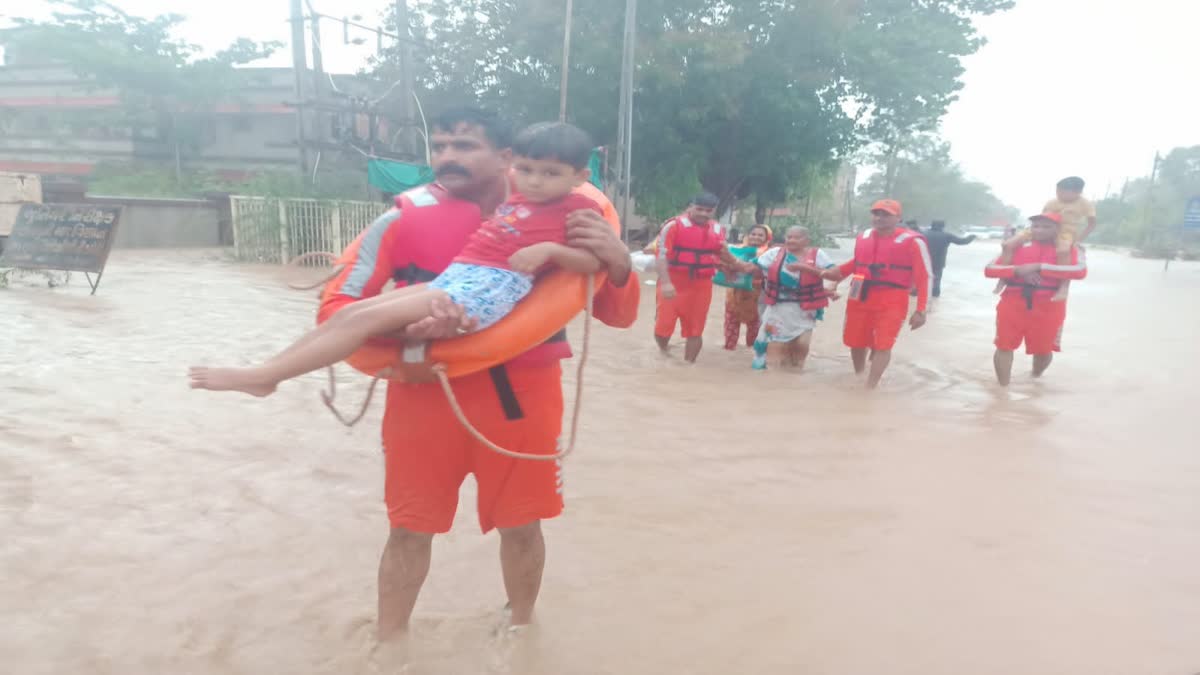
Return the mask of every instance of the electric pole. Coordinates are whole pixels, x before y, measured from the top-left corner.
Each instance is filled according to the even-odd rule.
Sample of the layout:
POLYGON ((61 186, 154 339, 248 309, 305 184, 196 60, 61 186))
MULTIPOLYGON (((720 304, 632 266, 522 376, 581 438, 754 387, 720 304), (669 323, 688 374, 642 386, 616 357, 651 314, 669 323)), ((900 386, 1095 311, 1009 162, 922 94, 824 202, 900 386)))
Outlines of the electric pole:
POLYGON ((396 33, 398 37, 397 50, 401 96, 400 114, 404 127, 403 131, 404 141, 402 147, 405 153, 410 154, 412 160, 425 155, 418 151, 418 134, 413 130, 417 123, 414 110, 414 83, 412 57, 412 47, 408 6, 406 0, 395 0, 395 9, 397 28, 396 33))
MULTIPOLYGON (((327 131, 325 123, 328 116, 322 112, 319 104, 323 101, 326 88, 326 76, 323 65, 323 44, 320 31, 320 17, 313 7, 311 0, 307 0, 310 13, 312 46, 312 99, 311 104, 315 105, 312 115, 312 139, 319 144, 327 139, 327 131)), ((318 155, 318 165, 320 162, 320 155, 318 155)))
POLYGON ((566 9, 560 87, 560 101, 559 122, 567 122, 567 107, 571 38, 573 14, 573 0, 566 0, 566 9))
POLYGON ((307 143, 305 126, 306 122, 304 113, 307 67, 306 46, 302 0, 290 0, 291 36, 293 67, 295 77, 294 92, 295 101, 296 139, 299 155, 299 164, 302 175, 308 175, 308 162, 307 143))
POLYGON ((632 126, 633 120, 633 89, 635 61, 634 57, 636 37, 636 16, 637 0, 626 0, 618 126, 618 174, 617 185, 620 197, 619 213, 623 226, 623 234, 627 240, 628 222, 632 218, 631 207, 632 126))

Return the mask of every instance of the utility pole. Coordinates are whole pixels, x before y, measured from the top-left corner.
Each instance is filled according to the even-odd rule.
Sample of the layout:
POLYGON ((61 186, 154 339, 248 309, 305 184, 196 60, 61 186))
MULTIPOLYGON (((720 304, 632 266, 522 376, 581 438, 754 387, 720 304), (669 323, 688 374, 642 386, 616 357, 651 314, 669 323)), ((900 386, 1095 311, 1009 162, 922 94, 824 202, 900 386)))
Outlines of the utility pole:
POLYGON ((617 184, 620 198, 619 212, 623 227, 623 238, 628 239, 628 223, 632 216, 631 210, 633 91, 635 61, 634 57, 636 37, 636 18, 637 0, 626 0, 618 126, 618 177, 617 184))
MULTIPOLYGON (((1149 229, 1151 225, 1151 213, 1154 200, 1154 192, 1158 169, 1161 159, 1160 153, 1156 151, 1149 184, 1147 188, 1147 194, 1144 209, 1143 223, 1149 229)), ((1164 240, 1163 245, 1165 250, 1164 255, 1164 272, 1168 270, 1171 256, 1168 243, 1164 240)))
POLYGON ((406 0, 395 0, 395 11, 397 26, 396 32, 398 36, 397 49, 401 95, 400 115, 404 126, 402 149, 414 159, 424 157, 424 153, 418 152, 418 135, 413 129, 417 123, 414 110, 414 83, 412 57, 412 47, 408 6, 406 0))
POLYGON ((573 0, 566 0, 566 9, 560 86, 560 100, 559 121, 565 123, 567 119, 567 107, 571 38, 573 14, 573 0))
POLYGON ((294 92, 295 104, 296 138, 299 154, 299 165, 302 175, 308 176, 308 157, 306 133, 305 107, 305 80, 307 73, 306 45, 302 4, 302 0, 290 0, 291 36, 293 67, 295 77, 294 92))
MULTIPOLYGON (((317 105, 323 100, 326 87, 326 77, 323 65, 323 51, 320 30, 320 17, 313 8, 310 0, 309 2, 310 17, 311 23, 310 27, 312 42, 312 52, 313 72, 312 85, 313 91, 312 102, 317 105)), ((312 112, 312 137, 318 144, 326 140, 326 129, 325 122, 327 115, 323 113, 318 105, 312 112)), ((318 155, 318 165, 320 160, 318 155)))

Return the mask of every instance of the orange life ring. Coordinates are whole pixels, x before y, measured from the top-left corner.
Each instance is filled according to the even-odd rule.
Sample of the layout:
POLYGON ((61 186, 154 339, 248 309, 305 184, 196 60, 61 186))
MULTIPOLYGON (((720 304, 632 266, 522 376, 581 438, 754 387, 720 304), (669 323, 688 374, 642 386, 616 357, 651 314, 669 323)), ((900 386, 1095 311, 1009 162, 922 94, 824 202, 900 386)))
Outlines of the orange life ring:
MULTIPOLYGON (((517 305, 507 317, 487 329, 461 337, 431 342, 419 363, 434 364, 444 367, 448 376, 454 378, 475 373, 508 361, 549 339, 585 308, 588 284, 585 275, 556 270, 547 274, 537 281, 529 295, 517 305)), ((388 379, 405 381, 405 363, 402 346, 398 341, 377 339, 360 348, 346 360, 347 364, 366 375, 375 377, 389 368, 388 379)), ((596 201, 602 208, 602 213, 618 234, 621 226, 615 209, 603 192, 586 183, 575 190, 596 201)), ((355 258, 361 238, 350 245, 335 264, 350 264, 355 258)), ((603 271, 595 275, 595 289, 601 288, 608 278, 603 271)), ((336 279, 322 290, 322 302, 337 286, 336 279)))

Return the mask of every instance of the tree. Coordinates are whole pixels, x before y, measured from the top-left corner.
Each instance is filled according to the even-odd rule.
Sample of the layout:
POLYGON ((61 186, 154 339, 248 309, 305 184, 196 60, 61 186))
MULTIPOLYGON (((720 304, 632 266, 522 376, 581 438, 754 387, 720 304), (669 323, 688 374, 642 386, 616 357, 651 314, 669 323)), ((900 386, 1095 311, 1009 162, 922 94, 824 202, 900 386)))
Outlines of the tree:
MULTIPOLYGON (((752 196, 761 209, 802 192, 814 170, 827 172, 863 142, 890 142, 937 123, 960 85, 961 58, 979 47, 972 17, 1007 9, 1012 0, 806 0, 642 0, 639 6, 634 130, 634 189, 641 213, 655 218, 671 215, 699 185, 722 197, 722 208, 752 196)), ((428 47, 419 74, 428 108, 447 103, 478 102, 501 110, 523 122, 555 118, 557 110, 563 3, 559 0, 416 0, 411 26, 428 47)), ((615 140, 623 15, 619 4, 608 0, 576 0, 568 116, 606 145, 615 140)), ((383 77, 394 71, 393 58, 387 54, 375 67, 383 77)))
POLYGON ((174 155, 176 179, 181 181, 184 159, 197 151, 202 138, 204 121, 216 104, 233 101, 246 75, 234 67, 269 56, 278 43, 258 43, 242 38, 212 56, 200 57, 198 46, 171 36, 184 17, 167 13, 150 19, 134 16, 103 0, 57 0, 52 3, 60 8, 49 22, 15 18, 16 27, 3 35, 1 44, 28 59, 38 59, 63 64, 94 83, 95 87, 115 90, 121 97, 123 122, 129 126, 157 128, 159 136, 174 155))
POLYGON ((890 178, 882 172, 876 173, 860 187, 856 214, 866 214, 874 201, 885 196, 899 200, 904 208, 904 219, 916 220, 923 225, 934 219, 945 220, 950 226, 985 225, 1000 221, 1006 224, 1019 220, 1019 211, 1005 204, 995 196, 987 185, 967 179, 960 168, 950 157, 950 146, 932 135, 922 135, 913 139, 906 149, 894 158, 894 173, 890 178), (890 191, 886 184, 889 179, 893 182, 890 191))
POLYGON ((876 145, 884 175, 884 192, 893 192, 897 158, 917 136, 934 132, 962 86, 959 78, 965 72, 960 59, 977 51, 985 43, 974 28, 973 17, 989 15, 1012 8, 1012 0, 957 0, 925 2, 906 0, 862 0, 859 18, 847 39, 844 96, 857 104, 856 116, 860 124, 862 142, 876 145))
POLYGON ((1161 252, 1173 247, 1178 238, 1188 200, 1200 196, 1200 145, 1172 149, 1162 160, 1153 186, 1149 177, 1136 178, 1126 185, 1120 196, 1102 200, 1097 203, 1098 228, 1089 241, 1140 247, 1161 252))

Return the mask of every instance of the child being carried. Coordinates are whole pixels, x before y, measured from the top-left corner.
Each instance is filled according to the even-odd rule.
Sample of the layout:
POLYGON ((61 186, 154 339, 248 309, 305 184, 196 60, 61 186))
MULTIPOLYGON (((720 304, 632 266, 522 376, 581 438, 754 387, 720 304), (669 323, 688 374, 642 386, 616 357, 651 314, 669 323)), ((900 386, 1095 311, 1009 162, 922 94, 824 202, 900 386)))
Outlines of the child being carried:
POLYGON ((566 218, 571 212, 584 209, 601 210, 594 201, 572 191, 589 178, 588 162, 593 147, 587 133, 569 124, 544 123, 531 126, 519 134, 514 142, 513 178, 517 191, 471 236, 465 247, 441 275, 428 284, 415 285, 351 304, 261 366, 242 368, 190 368, 190 387, 218 391, 239 391, 261 397, 273 393, 280 382, 338 363, 351 355, 371 337, 399 333, 409 325, 430 317, 433 301, 445 298, 463 307, 467 316, 477 321, 477 331, 489 327, 504 318, 531 291, 536 275, 552 266, 583 274, 596 273, 603 265, 591 252, 566 246, 566 218))

